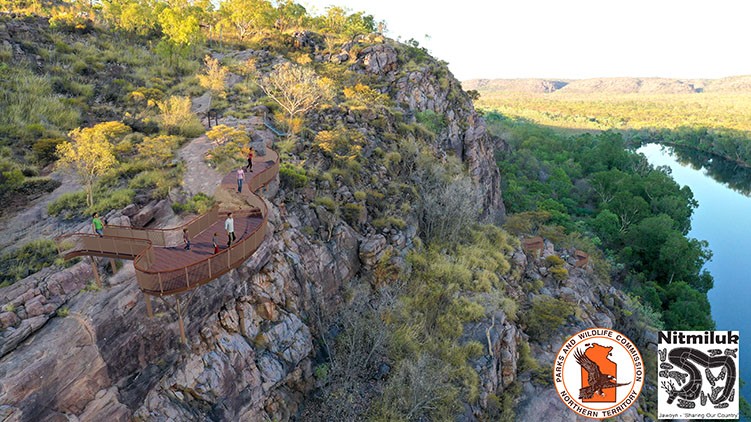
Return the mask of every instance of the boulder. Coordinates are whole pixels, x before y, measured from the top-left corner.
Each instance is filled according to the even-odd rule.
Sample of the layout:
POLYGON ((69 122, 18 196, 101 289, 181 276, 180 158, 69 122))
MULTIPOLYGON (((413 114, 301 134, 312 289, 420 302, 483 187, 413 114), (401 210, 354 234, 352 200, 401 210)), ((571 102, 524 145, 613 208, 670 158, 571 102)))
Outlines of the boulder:
POLYGON ((382 234, 372 234, 359 244, 359 258, 364 265, 373 267, 380 259, 387 246, 387 240, 382 234))
POLYGON ((138 213, 138 207, 134 204, 130 204, 121 210, 122 215, 126 216, 127 217, 131 217, 136 214, 138 213))
POLYGON ((357 64, 364 69, 366 73, 381 75, 391 72, 397 69, 398 61, 397 51, 392 47, 386 44, 377 44, 364 48, 357 56, 357 64))
POLYGON ((45 306, 46 301, 43 296, 39 295, 40 296, 36 296, 27 302, 25 303, 25 307, 28 317, 33 317, 45 314, 45 306))
POLYGON ((15 326, 20 320, 17 315, 13 312, 2 312, 0 315, 0 329, 5 329, 9 327, 15 326))
POLYGON ((311 31, 298 31, 293 34, 293 44, 296 49, 302 50, 306 50, 310 52, 314 52, 325 49, 325 42, 323 38, 320 34, 315 33, 311 31))
POLYGON ((151 202, 144 207, 137 213, 131 217, 131 224, 135 227, 141 228, 147 225, 154 217, 156 210, 156 202, 151 202))
POLYGON ((172 217, 174 213, 168 200, 161 200, 157 202, 153 201, 151 202, 144 207, 130 219, 133 227, 144 227, 150 223, 153 220, 163 221, 172 217))

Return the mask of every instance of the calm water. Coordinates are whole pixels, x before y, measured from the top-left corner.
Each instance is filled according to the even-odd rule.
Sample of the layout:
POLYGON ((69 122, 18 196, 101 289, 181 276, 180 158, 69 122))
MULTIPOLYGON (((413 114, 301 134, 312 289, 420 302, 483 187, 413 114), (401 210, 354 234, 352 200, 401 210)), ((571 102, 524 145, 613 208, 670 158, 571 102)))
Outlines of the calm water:
POLYGON ((638 150, 646 156, 651 164, 657 166, 669 166, 672 170, 672 176, 678 184, 689 186, 699 204, 693 215, 690 236, 702 240, 707 240, 714 257, 704 266, 714 276, 714 287, 708 294, 717 330, 739 330, 741 338, 740 352, 741 376, 747 383, 742 389, 742 396, 751 402, 751 329, 751 286, 748 275, 751 270, 751 203, 751 197, 747 195, 751 188, 751 172, 745 169, 737 168, 730 163, 691 152, 674 153, 672 149, 649 143, 638 150))

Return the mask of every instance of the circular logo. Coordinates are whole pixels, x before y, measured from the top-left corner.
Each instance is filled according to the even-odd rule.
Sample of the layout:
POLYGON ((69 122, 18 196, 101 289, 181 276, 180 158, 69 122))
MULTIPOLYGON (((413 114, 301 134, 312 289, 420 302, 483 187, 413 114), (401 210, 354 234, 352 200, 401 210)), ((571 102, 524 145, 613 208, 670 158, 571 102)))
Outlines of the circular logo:
POLYGON ((602 328, 591 328, 575 334, 566 341, 558 352, 553 368, 553 378, 559 396, 568 407, 580 415, 590 418, 601 419, 613 417, 625 411, 636 402, 644 383, 644 363, 640 354, 633 342, 624 335, 614 330, 602 328))

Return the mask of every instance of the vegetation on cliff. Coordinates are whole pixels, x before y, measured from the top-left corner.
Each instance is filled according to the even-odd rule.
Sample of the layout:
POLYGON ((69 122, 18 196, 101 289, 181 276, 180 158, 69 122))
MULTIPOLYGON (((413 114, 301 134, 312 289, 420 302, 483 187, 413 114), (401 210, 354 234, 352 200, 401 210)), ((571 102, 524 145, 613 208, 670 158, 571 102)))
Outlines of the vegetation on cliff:
MULTIPOLYGON (((3 42, 4 68, 16 79, 0 85, 13 111, 0 118, 2 192, 21 201, 32 199, 21 186, 33 183, 50 189, 34 177, 50 172, 53 162, 86 169, 88 155, 73 154, 77 142, 92 141, 90 148, 105 152, 107 165, 81 180, 87 189, 62 195, 48 209, 51 216, 81 221, 87 213, 108 211, 169 196, 179 186, 183 170, 175 155, 183 141, 205 132, 191 108, 191 99, 211 92, 211 108, 233 123, 266 112, 287 135, 276 144, 282 158, 278 201, 296 218, 317 221, 299 230, 309 243, 335 243, 339 225, 382 247, 343 295, 350 303, 335 318, 317 309, 303 315, 316 330, 320 353, 314 369, 320 415, 324 419, 449 420, 471 411, 478 418, 512 420, 521 388, 514 372, 518 345, 520 370, 531 374, 534 384, 548 383, 550 371, 533 357, 531 349, 556 336, 564 325, 576 326, 585 310, 571 297, 547 297, 569 276, 564 259, 553 254, 544 261, 548 279, 528 277, 510 262, 519 245, 513 234, 539 233, 563 247, 585 249, 596 263, 595 283, 606 283, 609 268, 652 308, 632 304, 623 310, 653 326, 679 319, 678 308, 705 310, 705 292, 712 280, 697 271, 708 256, 703 244, 685 239, 693 204, 690 192, 677 189, 668 176, 628 153, 617 134, 568 139, 494 115, 488 116, 498 133, 510 139, 512 151, 498 163, 506 176, 506 203, 515 214, 503 229, 486 222, 488 189, 498 197, 495 185, 481 186, 475 175, 493 172, 478 165, 478 149, 490 149, 490 138, 473 139, 482 146, 465 144, 482 126, 467 97, 445 67, 414 42, 404 46, 375 33, 374 17, 333 7, 316 17, 290 1, 228 0, 216 11, 209 2, 178 5, 166 2, 106 1, 97 9, 83 3, 49 4, 33 0, 13 3, 14 10, 46 17, 0 16, 10 49, 3 42), (482 381, 482 358, 493 355, 489 330, 473 337, 469 326, 495 327, 497 317, 512 325, 507 380, 482 381), (34 113, 22 108, 23 104, 35 104, 34 113)), ((242 163, 249 138, 243 128, 220 125, 205 134, 216 144, 207 161, 223 171, 242 163)), ((50 265, 50 245, 41 243, 4 258, 50 265)), ((212 198, 197 195, 173 204, 173 209, 200 212, 213 204, 212 198)), ((687 328, 707 328, 711 320, 686 320, 687 328)))
MULTIPOLYGON (((504 195, 512 213, 538 212, 537 216, 548 228, 547 237, 561 236, 575 232, 583 234, 604 250, 616 279, 622 281, 644 303, 663 317, 655 324, 669 329, 704 330, 713 328, 706 292, 712 287, 712 276, 700 269, 711 256, 705 242, 687 238, 692 212, 697 205, 688 187, 680 188, 665 170, 652 167, 645 158, 627 149, 622 136, 614 132, 605 132, 595 135, 564 136, 547 129, 491 113, 486 115, 492 130, 502 133, 509 143, 510 151, 499 156, 499 163, 506 177, 504 195)), ((510 229, 515 230, 516 219, 511 218, 510 229)))

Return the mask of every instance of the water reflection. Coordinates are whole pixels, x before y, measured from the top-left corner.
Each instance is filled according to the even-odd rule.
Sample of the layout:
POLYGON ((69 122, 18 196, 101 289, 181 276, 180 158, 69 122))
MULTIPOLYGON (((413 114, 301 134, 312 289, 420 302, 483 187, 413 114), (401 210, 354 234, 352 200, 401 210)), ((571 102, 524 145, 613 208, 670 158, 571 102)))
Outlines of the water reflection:
POLYGON ((747 196, 751 196, 751 169, 741 166, 734 162, 712 155, 685 147, 679 147, 670 147, 676 160, 682 165, 689 166, 696 170, 704 169, 705 174, 735 191, 747 196))

